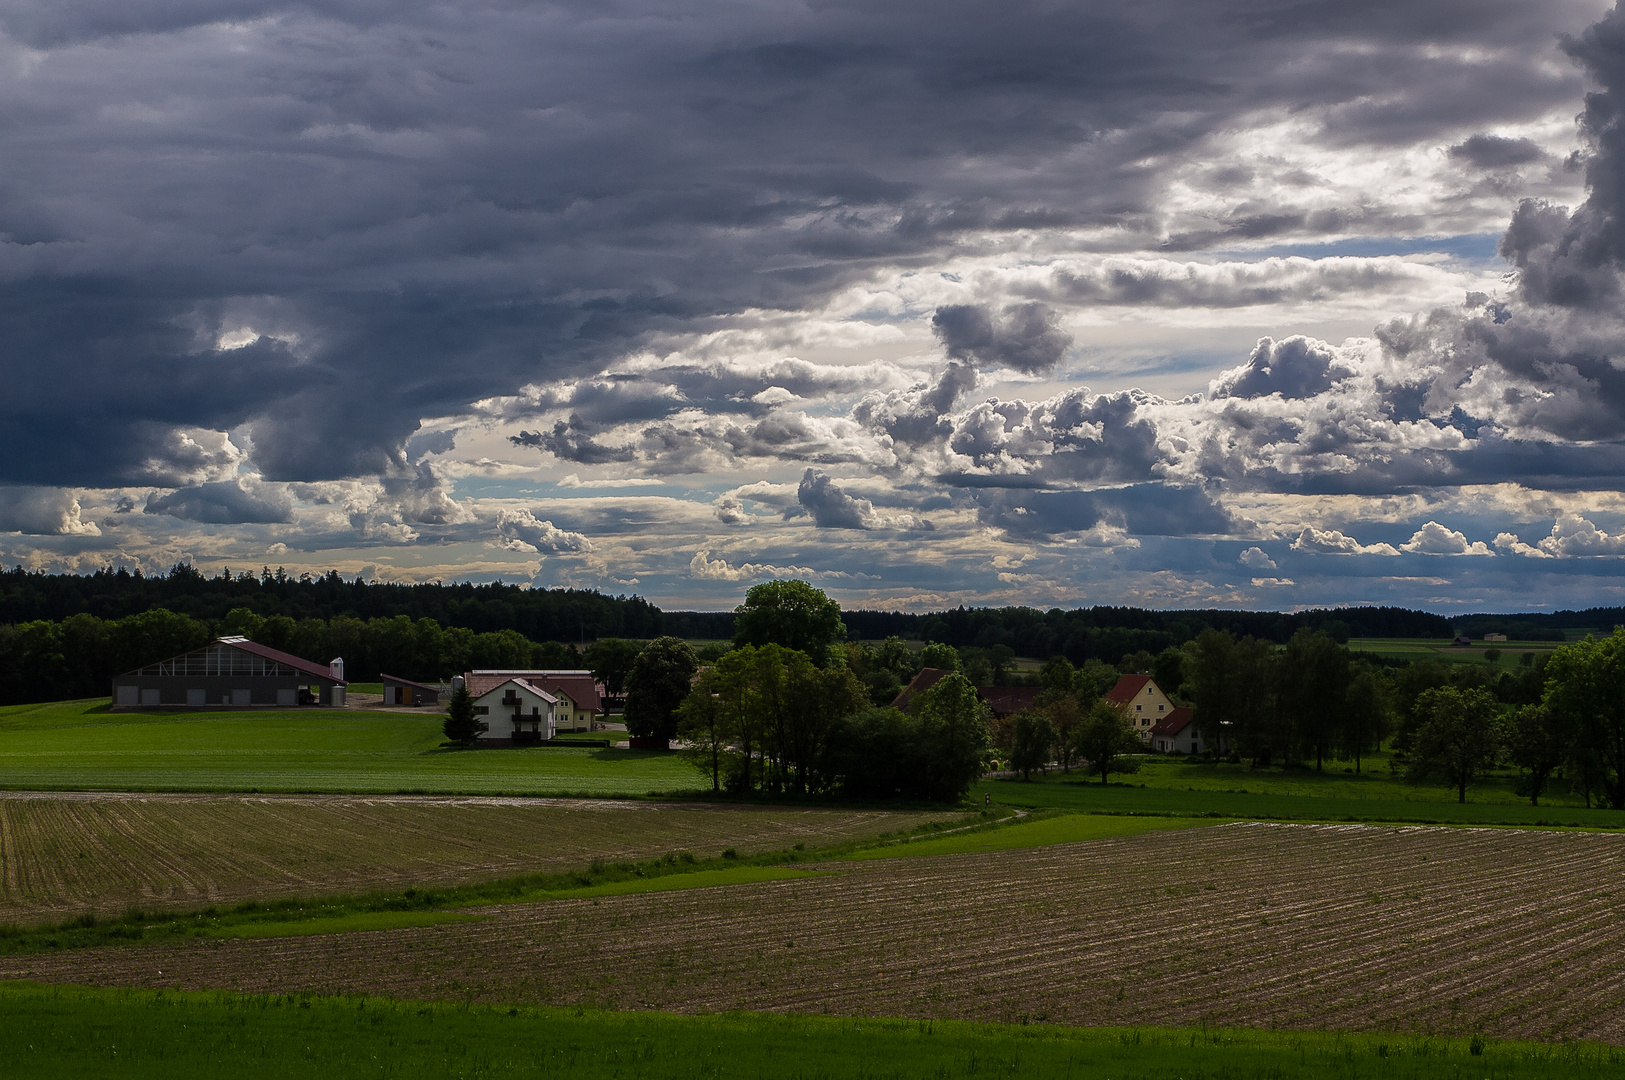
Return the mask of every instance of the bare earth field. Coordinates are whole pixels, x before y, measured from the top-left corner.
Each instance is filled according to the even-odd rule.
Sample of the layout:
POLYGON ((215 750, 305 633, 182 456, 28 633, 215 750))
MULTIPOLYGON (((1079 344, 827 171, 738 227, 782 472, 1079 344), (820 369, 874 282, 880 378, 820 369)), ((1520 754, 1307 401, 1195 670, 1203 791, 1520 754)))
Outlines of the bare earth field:
POLYGON ((597 857, 609 862, 651 859, 676 851, 712 858, 731 846, 742 855, 867 838, 961 816, 953 813, 767 808, 535 798, 307 795, 7 793, 0 797, 0 924, 59 920, 84 913, 117 914, 134 905, 147 909, 471 883, 542 871, 583 869, 597 857))
POLYGON ((732 1009, 1082 1024, 1216 1024, 1415 1031, 1625 1041, 1625 836, 1404 827, 1239 824, 1190 829, 1016 851, 827 864, 829 876, 731 887, 483 908, 487 921, 372 933, 113 948, 0 960, 0 977, 108 985, 364 994, 423 999, 571 1004, 700 1012, 732 1009))

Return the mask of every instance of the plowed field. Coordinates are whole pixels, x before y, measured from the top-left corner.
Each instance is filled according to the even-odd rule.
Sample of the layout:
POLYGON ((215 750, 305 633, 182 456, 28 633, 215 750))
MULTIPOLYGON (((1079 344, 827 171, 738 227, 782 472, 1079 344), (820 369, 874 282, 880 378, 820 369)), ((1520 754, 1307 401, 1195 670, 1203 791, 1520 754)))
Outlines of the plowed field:
POLYGON ((731 847, 743 854, 871 837, 958 815, 829 809, 730 808, 633 802, 465 797, 182 795, 8 795, 0 797, 0 922, 35 922, 91 912, 117 914, 134 905, 145 909, 484 881, 532 872, 583 868, 598 857, 610 862, 654 858, 679 850, 710 858, 731 847))
POLYGON ((588 1004, 681 1011, 742 1009, 1095 1024, 1214 1023, 1625 1040, 1625 838, 1609 835, 1355 826, 1229 825, 1012 851, 827 865, 828 876, 791 881, 495 908, 486 922, 347 935, 103 949, 0 961, 0 976, 93 984, 379 994, 410 998, 588 1004))

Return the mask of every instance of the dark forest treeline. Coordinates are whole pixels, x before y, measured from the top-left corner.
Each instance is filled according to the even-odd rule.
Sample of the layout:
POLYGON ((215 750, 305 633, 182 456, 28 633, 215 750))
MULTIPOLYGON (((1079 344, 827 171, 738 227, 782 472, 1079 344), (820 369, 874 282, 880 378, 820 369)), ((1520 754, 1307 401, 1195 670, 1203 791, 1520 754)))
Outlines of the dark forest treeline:
POLYGON ((1143 651, 1155 653, 1189 640, 1208 629, 1285 644, 1299 629, 1320 630, 1343 642, 1350 637, 1451 637, 1452 621, 1436 614, 1391 607, 1320 609, 1294 613, 1217 610, 1181 610, 1159 611, 1128 607, 1098 606, 1089 609, 1041 611, 1024 607, 958 609, 925 615, 868 611, 842 612, 852 636, 867 640, 894 636, 944 642, 957 648, 1008 646, 1018 655, 1045 658, 1059 654, 1076 664, 1092 658, 1115 664, 1126 654, 1143 651))
POLYGON ((601 637, 651 638, 661 633, 662 612, 641 597, 610 597, 594 591, 533 589, 501 583, 401 584, 346 580, 333 570, 319 577, 291 577, 279 570, 205 576, 186 564, 179 564, 167 574, 147 576, 120 568, 87 575, 31 573, 20 568, 0 572, 0 625, 60 619, 82 613, 113 621, 159 608, 206 622, 220 622, 233 609, 245 608, 261 616, 330 620, 336 617, 432 619, 444 627, 461 627, 480 633, 511 630, 535 641, 591 641, 601 637))

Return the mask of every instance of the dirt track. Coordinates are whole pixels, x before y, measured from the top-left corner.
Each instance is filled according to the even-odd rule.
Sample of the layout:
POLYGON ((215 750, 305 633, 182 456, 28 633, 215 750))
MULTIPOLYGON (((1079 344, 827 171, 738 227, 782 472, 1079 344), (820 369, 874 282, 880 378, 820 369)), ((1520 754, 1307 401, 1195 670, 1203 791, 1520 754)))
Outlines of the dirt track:
POLYGON ((0 961, 0 977, 129 985, 380 994, 458 1000, 581 1003, 687 1011, 751 1009, 1104 1024, 1138 1021, 1464 1032, 1625 1042, 1625 836, 1354 826, 1242 825, 1205 828, 1017 852, 844 864, 827 878, 500 908, 482 923, 363 934, 117 949, 0 961))

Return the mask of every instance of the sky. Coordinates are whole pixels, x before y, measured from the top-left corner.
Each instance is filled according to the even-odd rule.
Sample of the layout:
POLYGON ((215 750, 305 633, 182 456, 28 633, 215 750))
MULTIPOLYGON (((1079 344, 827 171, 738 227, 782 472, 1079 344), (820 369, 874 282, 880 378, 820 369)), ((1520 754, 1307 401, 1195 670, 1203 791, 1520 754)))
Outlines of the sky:
POLYGON ((752 583, 798 576, 849 606, 921 611, 968 605, 1272 608, 1388 603, 1437 611, 1534 611, 1625 601, 1625 14, 1580 0, 1144 0, 1140 2, 392 2, 376 0, 8 0, 0 12, 0 564, 50 571, 281 568, 389 581, 490 580, 641 595, 668 609, 731 609, 752 583))

